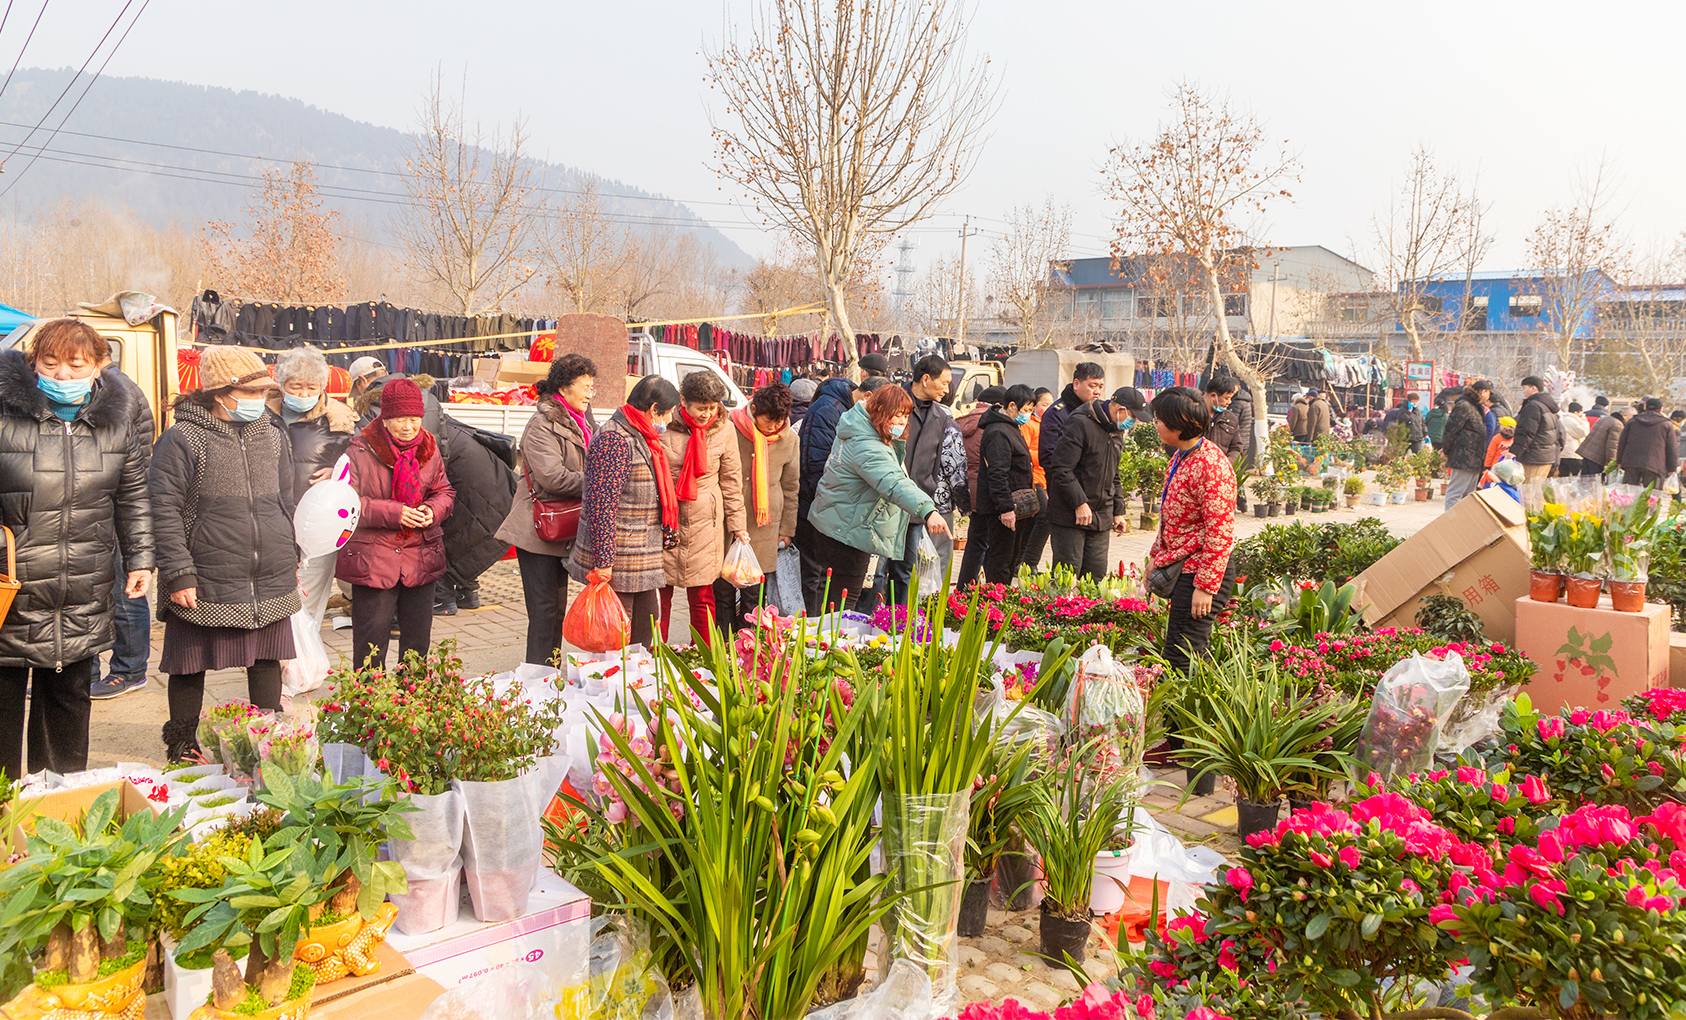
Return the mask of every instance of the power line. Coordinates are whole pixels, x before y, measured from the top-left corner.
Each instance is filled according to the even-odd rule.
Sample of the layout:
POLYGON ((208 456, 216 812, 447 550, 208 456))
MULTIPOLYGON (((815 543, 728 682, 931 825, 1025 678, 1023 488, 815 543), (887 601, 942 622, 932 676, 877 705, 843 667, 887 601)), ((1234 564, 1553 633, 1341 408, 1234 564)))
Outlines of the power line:
MULTIPOLYGON (((45 123, 82 74, 120 22, 121 18, 132 4, 134 0, 126 0, 125 4, 76 74, 71 77, 59 95, 43 114, 35 126, 31 128, 23 141, 27 142, 45 123)), ((0 167, 19 151, 15 147, 11 154, 0 160, 0 167)), ((20 141, 19 148, 24 144, 20 141)))
MULTIPOLYGON (((13 66, 8 73, 4 83, 0 85, 0 95, 3 95, 5 90, 16 71, 38 27, 50 0, 43 0, 42 6, 18 54, 13 66)), ((5 16, 0 17, 0 31, 3 31, 4 25, 9 16, 13 0, 8 0, 5 16)))
MULTIPOLYGON (((74 113, 93 86, 97 81, 112 58, 122 45, 145 11, 151 0, 143 0, 142 4, 128 26, 108 53, 97 70, 51 134, 41 148, 43 151, 50 145, 64 125, 74 113)), ((37 152, 26 166, 7 184, 6 188, 0 191, 0 200, 4 197, 33 166, 40 157, 40 152, 37 152)), ((128 0, 118 16, 119 21, 132 0, 128 0)), ((105 37, 102 37, 101 43, 95 47, 96 54, 100 46, 103 46, 105 37)), ((72 78, 72 85, 80 75, 79 71, 77 76, 72 78)), ((106 37, 111 33, 107 30, 106 37)), ((51 109, 47 112, 50 116, 51 109)), ((0 162, 2 168, 4 162, 0 162)), ((29 140, 27 135, 25 141, 29 140)), ((43 117, 43 121, 47 118, 43 117)))

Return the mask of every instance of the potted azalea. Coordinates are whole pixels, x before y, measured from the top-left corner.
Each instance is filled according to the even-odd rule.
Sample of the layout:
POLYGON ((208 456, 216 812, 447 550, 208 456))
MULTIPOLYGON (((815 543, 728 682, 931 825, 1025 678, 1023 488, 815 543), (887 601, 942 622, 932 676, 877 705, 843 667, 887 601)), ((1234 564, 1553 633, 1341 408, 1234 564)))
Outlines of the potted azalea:
POLYGON ((1039 921, 1041 954, 1050 961, 1083 963, 1091 927, 1089 916, 1097 859, 1126 821, 1138 780, 1129 772, 1111 775, 1088 764, 1100 741, 1095 741, 1070 753, 1062 770, 1035 788, 1037 792, 1019 819, 1025 836, 1041 857, 1044 893, 1039 921))
POLYGON ((307 773, 294 777, 273 762, 261 766, 266 789, 257 799, 282 814, 281 827, 271 840, 272 847, 297 842, 317 846, 330 858, 327 900, 312 908, 297 948, 297 957, 311 966, 319 983, 350 975, 365 976, 380 969, 372 954, 394 922, 398 908, 386 897, 408 892, 403 867, 396 862, 375 860, 380 841, 414 839, 404 815, 417 810, 406 800, 380 796, 384 784, 367 781, 342 786, 324 782, 307 773))
POLYGON ((335 893, 328 884, 340 869, 339 854, 332 848, 313 846, 310 841, 288 842, 276 835, 267 846, 262 838, 251 841, 244 860, 229 858, 223 883, 214 888, 188 888, 171 891, 171 897, 195 905, 184 919, 190 928, 177 950, 178 955, 213 948, 212 989, 210 1001, 191 1014, 190 1020, 230 1020, 237 1017, 256 1017, 260 1020, 303 1020, 308 1015, 317 976, 309 965, 296 959, 297 948, 312 914, 335 893), (232 952, 245 949, 244 969, 236 965, 232 952))
POLYGON ((37 818, 26 840, 27 856, 0 874, 0 958, 14 960, 34 953, 33 982, 0 1011, 5 1017, 74 1016, 87 1020, 139 1016, 155 915, 153 894, 160 880, 153 863, 186 836, 178 831, 184 810, 138 811, 117 823, 121 787, 113 787, 97 796, 81 820, 74 824, 52 817, 37 818))

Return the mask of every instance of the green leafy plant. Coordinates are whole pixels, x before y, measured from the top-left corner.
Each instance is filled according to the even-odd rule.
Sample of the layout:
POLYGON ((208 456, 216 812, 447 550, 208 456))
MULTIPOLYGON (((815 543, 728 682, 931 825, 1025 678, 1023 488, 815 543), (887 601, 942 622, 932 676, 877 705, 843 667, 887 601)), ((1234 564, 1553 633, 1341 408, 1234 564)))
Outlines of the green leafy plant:
POLYGON ((171 897, 195 905, 184 919, 189 931, 176 949, 179 955, 215 947, 212 1003, 222 1010, 235 1011, 253 998, 262 999, 263 1008, 273 1007, 307 992, 314 980, 308 967, 300 966, 307 976, 301 991, 294 958, 298 941, 315 908, 327 900, 339 856, 332 850, 302 841, 267 850, 262 839, 253 839, 244 858, 228 857, 220 859, 227 875, 217 888, 185 888, 172 891, 171 897), (227 950, 246 947, 245 969, 242 981, 227 950))
POLYGON ((81 820, 74 824, 48 816, 34 819, 34 832, 26 836, 26 858, 0 873, 0 959, 46 947, 36 971, 63 972, 67 981, 80 984, 97 978, 102 962, 124 958, 150 938, 157 922, 153 893, 160 880, 152 865, 186 836, 178 831, 185 808, 176 808, 157 814, 140 810, 118 823, 120 788, 114 787, 96 797, 81 820))
POLYGON ((1563 505, 1547 502, 1541 511, 1527 514, 1527 525, 1530 541, 1530 556, 1532 568, 1545 573, 1563 573, 1566 565, 1566 545, 1571 533, 1571 522, 1563 505))
POLYGON ((1603 519, 1592 513, 1574 512, 1568 516, 1568 531, 1562 542, 1564 570, 1573 575, 1589 577, 1598 576, 1601 572, 1605 541, 1605 525, 1603 519))
POLYGON ((1084 765, 1099 742, 1093 742, 1068 754, 1065 766, 1048 782, 1038 785, 1033 799, 1019 819, 1025 837, 1041 856, 1046 909, 1059 917, 1088 919, 1096 858, 1123 825, 1120 816, 1132 800, 1138 782, 1132 773, 1106 777, 1084 765))
POLYGON ((1343 485, 1345 494, 1349 496, 1354 496, 1362 494, 1365 490, 1366 484, 1363 478, 1357 475, 1351 475, 1345 481, 1343 485))
POLYGON ((971 882, 993 879, 999 860, 1012 841, 1014 826, 1027 808, 1034 803, 1041 780, 1034 769, 1041 761, 1031 753, 1038 750, 1025 742, 1015 750, 998 743, 992 748, 984 763, 985 774, 976 781, 971 800, 970 821, 966 842, 966 868, 971 882))
POLYGON ((1339 703, 1311 704, 1311 695, 1297 695, 1281 678, 1274 662, 1258 659, 1245 650, 1217 661, 1197 660, 1193 667, 1195 696, 1169 701, 1166 707, 1175 714, 1185 746, 1178 756, 1194 774, 1190 784, 1209 773, 1219 772, 1234 780, 1239 796, 1253 803, 1270 803, 1290 789, 1316 779, 1339 779, 1345 777, 1313 753, 1325 739, 1324 724, 1342 713, 1339 703))
POLYGON ((257 794, 258 801, 283 813, 282 826, 269 843, 307 842, 321 848, 331 859, 329 911, 338 915, 357 911, 365 920, 372 919, 389 894, 402 894, 409 891, 401 863, 374 860, 381 841, 415 839, 403 815, 418 810, 407 798, 394 800, 392 783, 366 780, 339 786, 308 774, 292 776, 286 770, 267 763, 261 768, 266 790, 257 794))
POLYGON ((1661 497, 1653 494, 1652 486, 1647 486, 1637 495, 1627 491, 1611 491, 1606 494, 1607 509, 1605 535, 1605 555, 1610 577, 1616 581, 1646 580, 1648 563, 1660 516, 1661 497))
POLYGON ((1459 641, 1479 644, 1485 642, 1485 628, 1479 617, 1469 609, 1466 603, 1459 597, 1441 594, 1424 596, 1414 620, 1430 635, 1448 641, 1459 641))
POLYGON ((1321 634, 1340 635, 1355 631, 1362 617, 1351 605, 1357 593, 1356 585, 1349 582, 1337 588, 1333 581, 1324 581, 1320 586, 1314 581, 1283 581, 1279 594, 1281 600, 1275 608, 1269 626, 1260 630, 1260 639, 1266 642, 1275 635, 1291 641, 1308 641, 1321 634))

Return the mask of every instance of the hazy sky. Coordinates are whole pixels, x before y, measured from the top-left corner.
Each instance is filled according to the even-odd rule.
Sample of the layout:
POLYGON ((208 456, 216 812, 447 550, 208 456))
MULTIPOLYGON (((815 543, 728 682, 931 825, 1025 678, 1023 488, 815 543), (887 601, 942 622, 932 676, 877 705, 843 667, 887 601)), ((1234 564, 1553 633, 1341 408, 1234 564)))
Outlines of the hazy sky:
MULTIPOLYGON (((1370 263, 1371 219, 1419 141, 1464 172, 1478 171, 1497 237, 1487 268, 1507 268, 1521 259, 1524 236, 1542 209, 1571 198, 1577 175, 1607 156, 1619 171, 1619 222, 1640 245, 1666 240, 1686 229, 1686 133, 1680 129, 1681 39, 1686 28, 1686 4, 1528 2, 1262 3, 979 0, 972 23, 971 45, 990 57, 1004 94, 977 173, 918 234, 924 258, 957 248, 960 218, 969 212, 988 234, 1009 206, 1052 195, 1075 209, 1074 255, 1104 254, 1111 223, 1098 172, 1112 143, 1149 134, 1163 114, 1166 89, 1182 77, 1225 92, 1301 152, 1304 170, 1293 201, 1271 213, 1266 237, 1277 244, 1322 244, 1370 263)), ((435 67, 454 83, 466 72, 469 113, 487 121, 525 117, 541 155, 687 202, 754 255, 769 248, 768 236, 712 169, 702 50, 744 0, 629 0, 592 2, 295 0, 154 0, 106 71, 280 94, 379 125, 407 128, 435 67)), ((79 67, 123 3, 119 0, 50 1, 24 65, 79 67)), ((39 8, 34 0, 17 0, 0 42, 8 67, 39 8)), ((122 130, 73 118, 73 131, 122 130)))

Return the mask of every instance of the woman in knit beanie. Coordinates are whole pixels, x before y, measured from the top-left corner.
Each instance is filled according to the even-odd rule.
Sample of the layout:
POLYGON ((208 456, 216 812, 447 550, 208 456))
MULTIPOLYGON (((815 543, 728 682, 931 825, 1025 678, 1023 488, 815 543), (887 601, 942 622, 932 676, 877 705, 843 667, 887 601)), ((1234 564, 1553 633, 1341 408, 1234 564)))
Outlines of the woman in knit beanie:
POLYGON ((176 761, 199 749, 196 738, 207 670, 246 667, 249 700, 260 709, 279 710, 281 693, 280 660, 296 657, 290 618, 301 607, 296 583, 298 562, 291 518, 296 501, 290 447, 277 418, 264 407, 273 382, 259 356, 243 347, 207 347, 201 361, 201 389, 179 396, 174 406, 174 421, 154 446, 149 478, 160 592, 159 614, 166 624, 160 669, 169 675, 170 720, 163 729, 168 759, 176 761))
POLYGON ((363 500, 358 529, 340 552, 335 576, 352 585, 353 650, 356 663, 384 667, 394 622, 399 630, 400 657, 413 650, 424 656, 430 643, 434 582, 445 573, 446 562, 441 522, 451 514, 455 496, 433 435, 422 428, 423 402, 419 388, 408 378, 390 379, 379 392, 380 414, 350 442, 351 483, 363 500))

